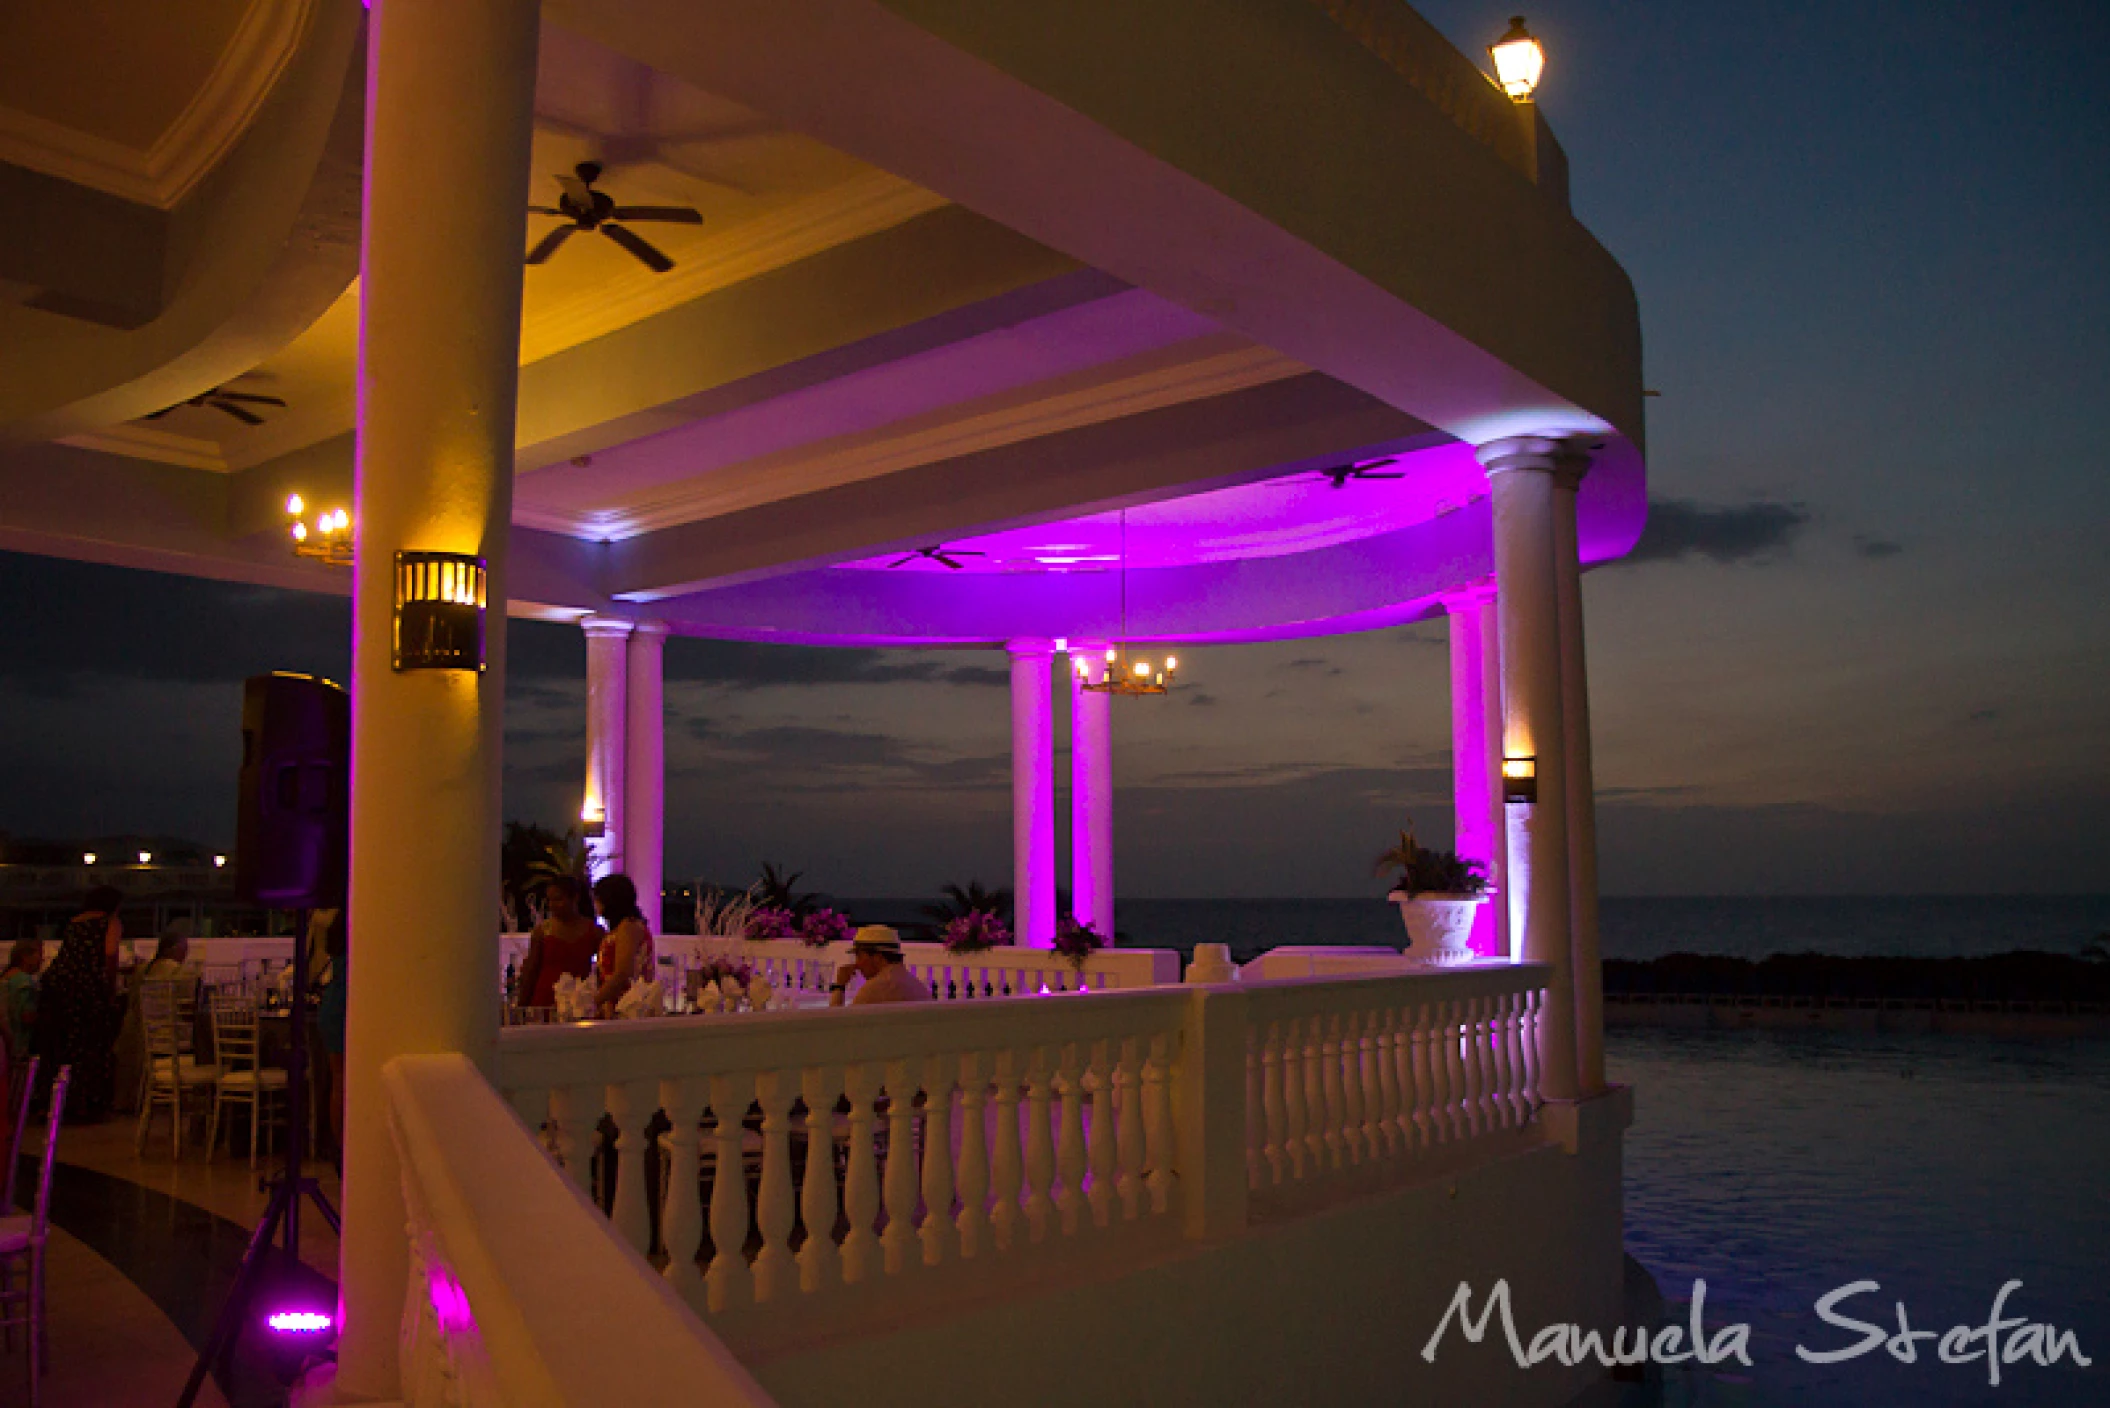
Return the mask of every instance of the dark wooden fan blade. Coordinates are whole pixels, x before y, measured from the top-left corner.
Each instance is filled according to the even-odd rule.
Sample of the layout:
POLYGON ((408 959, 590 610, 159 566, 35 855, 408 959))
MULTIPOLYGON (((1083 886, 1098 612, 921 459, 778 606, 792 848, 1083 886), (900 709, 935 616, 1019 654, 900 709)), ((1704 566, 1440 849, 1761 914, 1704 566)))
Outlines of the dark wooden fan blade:
POLYGON ((673 261, 649 243, 626 229, 613 225, 603 225, 600 232, 627 250, 656 273, 665 273, 673 267, 673 261))
POLYGON ((538 205, 531 205, 527 207, 528 213, 541 215, 562 216, 566 213, 558 208, 538 205))
POLYGON ((917 559, 922 554, 916 553, 911 553, 896 560, 887 565, 890 569, 899 567, 917 559))
POLYGON ((659 222, 698 225, 704 223, 700 212, 692 208, 664 206, 616 206, 610 214, 613 219, 629 221, 659 222))
POLYGON ((214 393, 215 400, 227 400, 267 405, 283 408, 288 404, 280 398, 267 395, 234 391, 221 391, 214 393))
POLYGON ((149 413, 141 418, 150 420, 162 418, 185 403, 178 403, 178 405, 166 407, 156 411, 149 413))
POLYGON ((527 254, 525 262, 530 265, 536 265, 544 262, 575 232, 576 226, 568 224, 554 229, 548 234, 527 254))
POLYGON ((209 403, 215 408, 251 426, 258 426, 263 423, 262 418, 224 399, 216 398, 209 403))
POLYGON ((950 570, 962 570, 964 565, 950 556, 943 554, 934 554, 932 559, 950 570))
POLYGON ((1367 479, 1401 479, 1406 477, 1404 472, 1389 471, 1385 472, 1369 471, 1361 471, 1355 477, 1367 479))

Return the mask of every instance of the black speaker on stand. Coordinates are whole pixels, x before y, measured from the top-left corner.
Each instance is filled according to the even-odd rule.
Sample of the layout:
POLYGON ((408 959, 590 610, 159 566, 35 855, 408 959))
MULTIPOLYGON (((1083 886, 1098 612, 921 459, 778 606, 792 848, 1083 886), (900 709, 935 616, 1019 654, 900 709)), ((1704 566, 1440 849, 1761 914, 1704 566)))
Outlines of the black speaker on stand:
POLYGON ((282 1232, 284 1256, 298 1262, 301 1201, 310 1199, 334 1233, 341 1231, 338 1217, 316 1180, 303 1174, 302 1143, 307 1120, 307 1016, 308 930, 314 910, 344 908, 348 875, 350 704, 348 692, 332 682, 306 675, 275 673, 245 680, 236 873, 237 895, 251 903, 294 911, 292 1004, 286 1068, 288 1133, 284 1169, 266 1182, 271 1194, 248 1243, 230 1289, 179 1399, 179 1408, 191 1408, 213 1361, 232 1351, 273 1237, 282 1232))

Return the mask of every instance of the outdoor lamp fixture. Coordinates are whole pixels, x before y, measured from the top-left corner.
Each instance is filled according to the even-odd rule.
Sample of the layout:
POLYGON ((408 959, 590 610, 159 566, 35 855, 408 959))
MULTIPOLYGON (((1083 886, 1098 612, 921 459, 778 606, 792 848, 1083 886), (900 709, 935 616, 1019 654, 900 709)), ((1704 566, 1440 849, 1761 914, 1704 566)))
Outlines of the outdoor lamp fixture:
POLYGON ((1509 97, 1520 103, 1530 103, 1544 68, 1544 52, 1540 44, 1527 30, 1522 16, 1513 16, 1508 30, 1488 49, 1496 70, 1496 82, 1509 97))
POLYGON ((393 667, 397 671, 441 669, 482 672, 484 664, 484 620, 486 604, 487 573, 485 559, 469 554, 428 551, 398 551, 395 560, 395 630, 393 667))
POLYGON ((86 866, 94 866, 97 862, 97 853, 93 852, 84 852, 82 858, 82 863, 86 866))
MULTIPOLYGON (((1116 646, 1106 650, 1104 677, 1094 681, 1089 660, 1076 658, 1075 667, 1081 688, 1087 691, 1126 696, 1163 695, 1174 684, 1178 665, 1177 658, 1168 654, 1160 665, 1147 660, 1130 658, 1124 648, 1116 646)), ((1127 593, 1126 511, 1122 509, 1120 517, 1120 623, 1122 636, 1127 634, 1127 593)))
POLYGON ((149 851, 141 851, 137 853, 138 859, 138 863, 143 866, 151 864, 153 854, 149 851))
POLYGON ((1502 765, 1504 799, 1507 804, 1535 803, 1537 799, 1536 770, 1536 758, 1529 756, 1504 758, 1502 765))
POLYGON ((214 868, 221 869, 225 867, 227 857, 223 854, 214 854, 212 861, 214 868))
POLYGON ((604 805, 590 800, 581 810, 582 835, 588 839, 598 839, 604 837, 606 830, 606 810, 604 805))
POLYGON ((316 516, 312 526, 302 517, 308 510, 303 497, 296 492, 287 499, 284 509, 289 520, 288 531, 295 555, 318 560, 332 566, 349 566, 352 561, 352 522, 348 511, 342 508, 323 510, 316 516))

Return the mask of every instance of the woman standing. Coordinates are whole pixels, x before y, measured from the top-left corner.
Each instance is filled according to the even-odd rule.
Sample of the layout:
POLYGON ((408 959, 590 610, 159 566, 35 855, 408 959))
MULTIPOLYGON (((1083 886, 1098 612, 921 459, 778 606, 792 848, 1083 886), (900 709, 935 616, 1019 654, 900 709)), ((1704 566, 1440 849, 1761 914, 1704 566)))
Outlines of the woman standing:
POLYGON ((656 969, 656 949, 638 902, 635 883, 626 875, 614 874, 603 877, 593 885, 593 896, 610 929, 601 946, 598 962, 600 982, 596 995, 596 1006, 603 1016, 613 1016, 616 1004, 636 982, 650 980, 656 969))
POLYGON ((535 1008, 554 1006, 557 981, 566 974, 583 981, 590 975, 602 937, 602 927, 584 910, 585 888, 578 879, 560 875, 545 882, 544 901, 548 913, 533 932, 518 978, 519 1006, 535 1008))
POLYGON ((63 931, 60 951, 42 978, 38 1020, 38 1046, 47 1055, 46 1067, 54 1076, 60 1067, 71 1065, 73 1074, 65 1116, 68 1123, 92 1123, 108 1115, 114 1093, 114 1049, 121 1012, 115 984, 118 947, 124 933, 119 913, 122 897, 116 889, 105 885, 88 892, 81 911, 63 931))

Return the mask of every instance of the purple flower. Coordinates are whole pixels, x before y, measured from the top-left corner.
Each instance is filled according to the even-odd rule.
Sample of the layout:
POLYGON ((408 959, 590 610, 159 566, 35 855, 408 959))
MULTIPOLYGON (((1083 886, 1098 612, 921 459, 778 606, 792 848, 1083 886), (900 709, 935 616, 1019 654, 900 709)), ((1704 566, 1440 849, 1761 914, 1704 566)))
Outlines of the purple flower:
POLYGON ((852 935, 852 927, 848 916, 832 908, 818 908, 805 917, 799 937, 810 947, 823 947, 831 943, 849 940, 852 935))
POLYGON ((1066 914, 1059 920, 1052 947, 1055 952, 1080 969, 1093 954, 1106 946, 1106 939, 1088 924, 1081 923, 1066 914))
POLYGON ((1009 946, 1013 941, 1012 931, 1000 916, 983 911, 975 911, 952 918, 942 929, 941 937, 946 950, 955 953, 979 952, 998 946, 1009 946))
POLYGON ((762 906, 752 911, 747 921, 746 936, 753 939, 775 939, 801 937, 799 918, 789 909, 772 906, 762 906))

